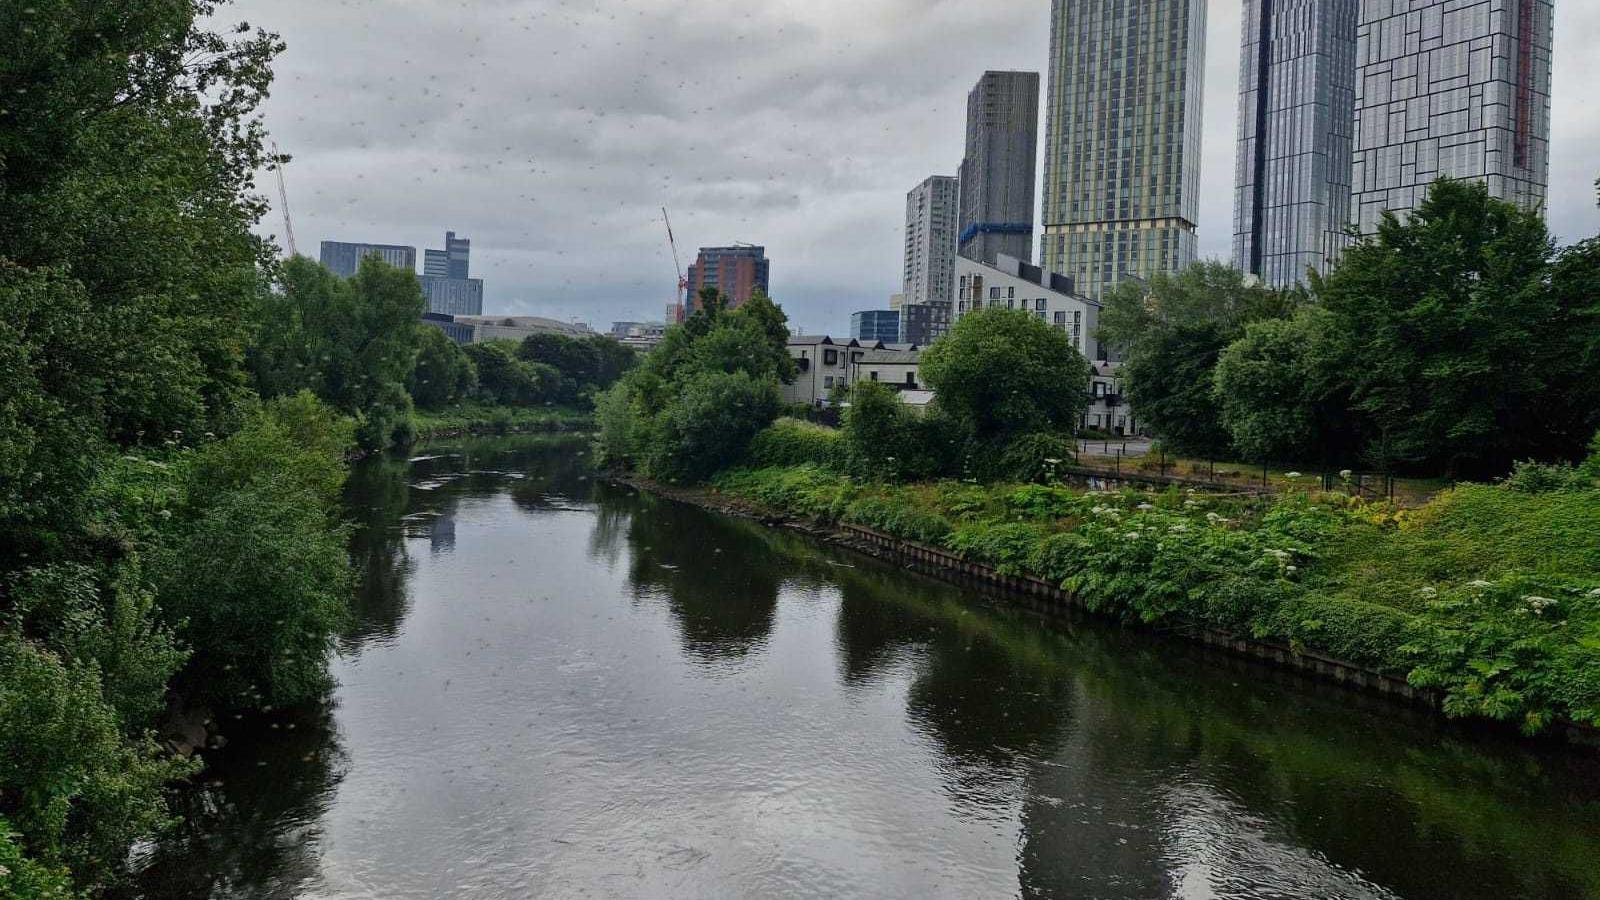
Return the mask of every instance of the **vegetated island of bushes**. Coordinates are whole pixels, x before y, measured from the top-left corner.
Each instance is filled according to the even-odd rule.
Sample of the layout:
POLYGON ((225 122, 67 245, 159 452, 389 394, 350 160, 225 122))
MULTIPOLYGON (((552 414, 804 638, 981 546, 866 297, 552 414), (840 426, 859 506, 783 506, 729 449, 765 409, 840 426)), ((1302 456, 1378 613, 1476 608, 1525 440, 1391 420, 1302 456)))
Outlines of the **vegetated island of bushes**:
MULTIPOLYGON (((939 398, 925 416, 912 413, 884 386, 868 381, 851 386, 839 430, 782 417, 781 384, 789 375, 783 312, 765 299, 729 312, 712 301, 597 401, 601 458, 607 465, 648 480, 703 485, 785 515, 864 526, 901 538, 938 545, 1011 574, 1046 578, 1108 616, 1165 626, 1215 629, 1317 652, 1437 691, 1447 715, 1511 722, 1532 735, 1562 720, 1600 727, 1600 435, 1572 462, 1520 463, 1498 483, 1460 483, 1417 510, 1354 498, 1343 492, 1254 496, 1211 495, 1184 490, 1103 492, 1062 486, 1053 475, 1073 457, 1072 431, 1087 401, 1088 366, 1061 334, 1025 312, 986 310, 965 316, 925 353, 920 371, 939 398)), ((1365 432, 1391 462, 1402 442, 1388 426, 1403 417, 1368 397, 1344 414, 1372 424, 1365 432)), ((1417 229, 1442 227, 1422 217, 1378 240, 1401 240, 1417 229)), ((1332 399, 1321 398, 1318 415, 1336 416, 1332 399)), ((1549 435, 1522 445, 1568 446, 1549 435)), ((1517 441, 1496 436, 1496 454, 1517 441)), ((1244 435, 1256 434, 1262 422, 1250 419, 1244 435)), ((1408 394, 1393 399, 1403 407, 1418 400, 1408 394)), ((1342 428, 1347 444, 1362 429, 1342 428)))

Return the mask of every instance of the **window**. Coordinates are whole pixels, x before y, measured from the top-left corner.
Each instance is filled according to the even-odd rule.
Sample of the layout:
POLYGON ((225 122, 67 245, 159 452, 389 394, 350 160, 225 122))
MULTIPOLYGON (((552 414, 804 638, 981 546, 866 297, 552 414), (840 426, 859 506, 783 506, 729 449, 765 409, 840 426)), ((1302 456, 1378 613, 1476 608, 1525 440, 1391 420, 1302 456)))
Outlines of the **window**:
POLYGON ((1036 310, 1043 312, 1047 309, 1047 300, 1044 298, 1040 298, 1036 300, 1036 310))
POLYGON ((833 366, 838 364, 838 351, 833 349, 826 349, 823 354, 824 364, 828 366, 833 366))
POLYGON ((1001 296, 999 287, 991 287, 989 294, 990 299, 998 300, 1001 296))
POLYGON ((1008 299, 1015 298, 1015 287, 1007 287, 1007 295, 1008 299))
POLYGON ((916 384, 916 373, 914 369, 907 372, 905 380, 905 384, 907 388, 915 388, 916 384))
POLYGON ((833 388, 835 380, 834 376, 829 375, 824 377, 824 388, 833 388))
POLYGON ((869 373, 871 381, 875 382, 879 381, 879 373, 877 370, 873 370, 869 373))

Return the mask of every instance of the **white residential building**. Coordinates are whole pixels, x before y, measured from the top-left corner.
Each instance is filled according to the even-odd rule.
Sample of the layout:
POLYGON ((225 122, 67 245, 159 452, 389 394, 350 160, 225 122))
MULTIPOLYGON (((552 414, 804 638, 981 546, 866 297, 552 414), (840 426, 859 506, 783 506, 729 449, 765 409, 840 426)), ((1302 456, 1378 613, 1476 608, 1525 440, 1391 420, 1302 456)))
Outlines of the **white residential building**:
POLYGON ((788 343, 789 354, 796 364, 796 381, 783 386, 783 397, 786 403, 815 406, 826 405, 833 391, 862 380, 879 381, 900 391, 919 390, 923 387, 919 377, 920 348, 914 345, 865 342, 852 339, 836 339, 823 335, 799 335, 791 337, 788 343))
POLYGON ((907 194, 904 264, 904 304, 950 304, 953 292, 953 268, 957 253, 959 202, 959 180, 949 176, 931 176, 907 194))
POLYGON ((956 320, 976 310, 996 307, 1029 311, 1069 336, 1074 347, 1089 361, 1102 357, 1094 337, 1101 304, 1076 293, 1071 279, 1054 273, 1045 273, 1041 268, 1001 254, 993 266, 960 257, 956 263, 957 292, 954 315, 956 320))

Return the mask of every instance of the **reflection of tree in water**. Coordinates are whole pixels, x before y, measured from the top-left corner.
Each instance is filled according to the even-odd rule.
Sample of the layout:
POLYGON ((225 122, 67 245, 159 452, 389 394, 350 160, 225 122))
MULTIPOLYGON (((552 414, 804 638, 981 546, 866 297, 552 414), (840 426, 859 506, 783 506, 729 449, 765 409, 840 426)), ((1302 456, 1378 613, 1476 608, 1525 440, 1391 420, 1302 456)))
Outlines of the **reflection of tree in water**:
POLYGON ((1600 895, 1600 764, 1577 756, 1459 739, 1424 714, 1347 691, 1298 688, 1274 671, 1185 645, 1093 628, 1075 634, 1070 653, 1082 689, 1071 740, 1048 765, 1038 765, 1030 777, 1020 875, 1025 896, 1139 897, 1170 894, 1177 878, 1199 879, 1214 896, 1310 896, 1336 898, 1407 896, 1579 898, 1600 895))
POLYGON ((636 596, 659 595, 665 599, 680 629, 685 649, 691 656, 710 661, 742 657, 764 644, 773 626, 786 560, 754 530, 760 526, 654 498, 638 497, 634 515, 629 518, 626 538, 631 552, 630 581, 636 596))
POLYGON ((240 724, 231 730, 231 748, 207 754, 207 769, 197 777, 198 787, 180 792, 174 802, 183 822, 145 858, 130 884, 113 893, 111 898, 140 897, 149 900, 182 900, 218 896, 233 896, 280 900, 301 896, 320 873, 320 823, 347 764, 333 726, 330 706, 240 724))
POLYGON ((342 641, 346 649, 354 649, 374 638, 395 635, 408 607, 406 584, 413 567, 405 552, 402 518, 408 514, 411 493, 409 486, 413 467, 403 458, 376 455, 353 466, 345 492, 345 511, 354 524, 351 540, 351 556, 358 573, 358 587, 353 602, 352 621, 342 641))

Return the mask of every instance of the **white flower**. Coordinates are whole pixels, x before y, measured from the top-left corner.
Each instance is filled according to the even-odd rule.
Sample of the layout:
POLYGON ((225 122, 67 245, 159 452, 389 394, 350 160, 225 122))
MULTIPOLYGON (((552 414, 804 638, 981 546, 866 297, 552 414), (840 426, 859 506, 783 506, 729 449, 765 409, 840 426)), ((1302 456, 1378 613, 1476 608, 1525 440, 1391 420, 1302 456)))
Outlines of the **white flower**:
POLYGON ((1468 586, 1477 589, 1485 589, 1493 586, 1491 582, 1481 579, 1468 582, 1468 586))
POLYGON ((1346 481, 1350 480, 1353 476, 1353 471, 1349 469, 1344 469, 1339 472, 1339 476, 1346 481))
POLYGON ((1600 598, 1600 587, 1590 591, 1587 596, 1591 597, 1600 598))
POLYGON ((1061 463, 1061 459, 1051 458, 1046 458, 1042 461, 1049 464, 1054 465, 1061 463))
POLYGON ((1303 476, 1298 472, 1288 472, 1285 477, 1289 479, 1297 479, 1303 476))
POLYGON ((1558 600, 1537 596, 1531 595, 1523 598, 1535 615, 1542 615, 1547 608, 1557 605, 1558 600))
POLYGON ((1285 571, 1290 574, 1298 573, 1298 566, 1290 565, 1286 567, 1285 571))
POLYGON ((1418 592, 1419 595, 1425 598, 1432 598, 1437 596, 1437 590, 1432 587, 1423 587, 1418 592))
POLYGON ((1142 503, 1137 506, 1137 510, 1145 511, 1154 510, 1155 506, 1151 504, 1147 503, 1142 503))

